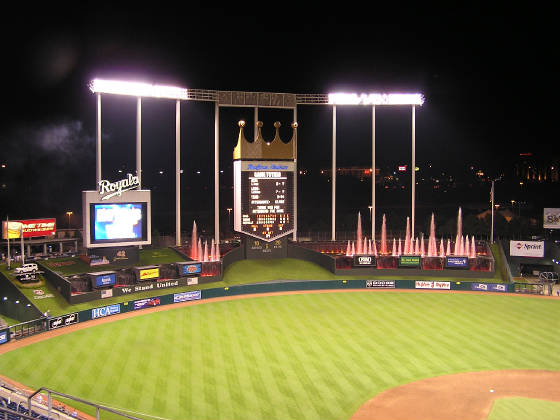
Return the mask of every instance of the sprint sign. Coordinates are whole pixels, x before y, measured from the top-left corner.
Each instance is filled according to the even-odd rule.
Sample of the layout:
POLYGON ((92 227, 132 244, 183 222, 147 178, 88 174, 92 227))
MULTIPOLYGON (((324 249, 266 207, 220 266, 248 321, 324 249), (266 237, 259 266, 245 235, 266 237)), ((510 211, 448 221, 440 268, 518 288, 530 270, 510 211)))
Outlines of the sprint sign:
POLYGON ((510 256, 532 257, 537 258, 544 258, 544 241, 510 241, 510 256))

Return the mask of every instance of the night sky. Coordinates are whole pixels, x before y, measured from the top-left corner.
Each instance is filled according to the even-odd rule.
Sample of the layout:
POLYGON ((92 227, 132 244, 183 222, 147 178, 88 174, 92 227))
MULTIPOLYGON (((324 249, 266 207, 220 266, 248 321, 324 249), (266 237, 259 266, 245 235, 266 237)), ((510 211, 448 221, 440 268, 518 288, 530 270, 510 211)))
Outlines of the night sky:
MULTIPOLYGON (((522 152, 557 154, 551 97, 556 86, 551 59, 557 53, 556 34, 542 11, 482 6, 428 10, 426 6, 397 10, 366 9, 345 2, 330 12, 284 3, 266 11, 251 3, 235 4, 228 8, 192 6, 180 12, 160 4, 118 10, 114 7, 85 2, 81 8, 21 10, 1 26, 4 83, 0 132, 0 161, 6 166, 2 180, 10 180, 0 206, 0 215, 21 218, 59 216, 69 209, 79 213, 80 191, 95 188, 95 99, 86 86, 92 78, 128 79, 190 88, 298 93, 421 91, 427 102, 416 113, 417 166, 431 163, 447 171, 458 171, 472 164, 498 173, 522 152)), ((186 223, 213 207, 213 104, 190 102, 182 104, 182 163, 184 174, 186 223)), ((174 210, 174 101, 143 100, 143 180, 161 200, 153 205, 162 213, 174 210)), ((103 176, 116 181, 118 170, 135 171, 135 99, 103 96, 103 176)), ((314 170, 330 167, 331 108, 300 106, 298 110, 299 134, 299 167, 314 170)), ((410 164, 410 108, 377 108, 377 165, 410 164)), ((338 162, 340 166, 370 166, 370 107, 338 109, 338 162)), ((240 119, 252 120, 252 109, 221 109, 221 164, 226 185, 231 171, 231 154, 237 135, 236 122, 240 119)), ((266 137, 272 137, 272 123, 278 119, 288 128, 291 112, 261 110, 266 137)), ((229 191, 220 193, 225 207, 232 205, 229 191)), ((330 204, 330 187, 321 186, 326 195, 330 204)))

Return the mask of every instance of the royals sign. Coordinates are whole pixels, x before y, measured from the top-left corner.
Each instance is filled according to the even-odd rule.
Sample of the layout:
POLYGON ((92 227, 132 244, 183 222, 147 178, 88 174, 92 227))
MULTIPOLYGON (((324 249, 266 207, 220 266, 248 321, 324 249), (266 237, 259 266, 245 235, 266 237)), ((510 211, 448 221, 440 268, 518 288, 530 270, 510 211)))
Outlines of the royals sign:
POLYGON ((130 172, 126 178, 115 182, 111 182, 107 180, 101 180, 99 183, 99 192, 102 200, 106 200, 116 195, 121 196, 123 192, 134 189, 139 188, 140 184, 138 176, 133 176, 130 172))

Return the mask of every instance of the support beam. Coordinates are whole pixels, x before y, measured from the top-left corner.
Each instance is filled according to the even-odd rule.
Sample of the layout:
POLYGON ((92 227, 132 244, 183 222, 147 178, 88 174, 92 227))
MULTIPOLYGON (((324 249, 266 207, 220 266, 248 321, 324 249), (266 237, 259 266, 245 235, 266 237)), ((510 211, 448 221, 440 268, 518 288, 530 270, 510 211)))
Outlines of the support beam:
MULTIPOLYGON (((292 239, 295 242, 297 242, 297 238, 298 216, 298 176, 297 153, 297 144, 298 146, 297 138, 297 134, 296 136, 295 159, 295 169, 294 192, 294 219, 293 221, 294 225, 294 229, 292 239)), ((298 108, 294 107, 293 112, 293 122, 297 124, 297 109, 298 108)))
POLYGON ((175 161, 175 172, 176 194, 176 203, 175 207, 176 219, 176 246, 181 246, 181 193, 180 189, 181 183, 181 168, 180 161, 181 163, 180 138, 180 110, 181 105, 179 99, 176 102, 176 119, 175 142, 175 154, 176 152, 175 161))
POLYGON ((415 107, 413 104, 412 109, 412 156, 411 181, 412 185, 411 194, 412 194, 411 199, 411 237, 414 238, 415 226, 415 183, 416 185, 415 178, 416 180, 415 174, 416 170, 415 149, 415 107))
POLYGON ((214 222, 215 243, 219 243, 220 235, 219 210, 219 107, 217 102, 215 102, 215 137, 214 160, 214 208, 215 224, 214 222))
POLYGON ((97 101, 96 108, 96 189, 97 189, 101 180, 101 119, 101 94, 97 92, 96 97, 97 101))
POLYGON ((141 97, 137 97, 137 107, 136 130, 136 172, 138 177, 139 185, 139 189, 143 188, 142 187, 142 178, 141 159, 142 155, 141 148, 141 97))
POLYGON ((375 164, 376 166, 375 153, 375 133, 375 104, 372 107, 372 155, 371 178, 372 182, 371 189, 372 200, 371 223, 371 236, 372 240, 375 240, 375 226, 376 204, 375 187, 376 179, 375 164))
POLYGON ((254 140, 256 140, 257 136, 257 126, 259 111, 258 107, 254 107, 254 122, 253 126, 254 132, 254 140))
POLYGON ((332 122, 332 171, 331 180, 332 196, 331 235, 331 240, 334 241, 336 240, 336 226, 335 222, 336 218, 336 105, 333 105, 332 122))

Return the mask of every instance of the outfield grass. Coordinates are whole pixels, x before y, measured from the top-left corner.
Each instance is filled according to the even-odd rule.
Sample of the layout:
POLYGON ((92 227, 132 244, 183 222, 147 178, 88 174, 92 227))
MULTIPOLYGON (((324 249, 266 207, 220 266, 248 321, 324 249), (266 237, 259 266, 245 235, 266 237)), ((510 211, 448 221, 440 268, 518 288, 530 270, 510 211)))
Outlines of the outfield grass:
POLYGON ((560 349, 560 306, 557 301, 491 294, 485 295, 382 292, 352 292, 275 296, 209 303, 144 315, 90 328, 35 344, 0 356, 0 372, 33 388, 43 386, 111 406, 169 419, 347 419, 366 401, 381 391, 419 379, 468 371, 507 369, 559 369, 556 357, 543 357, 542 349, 560 349))
MULTIPOLYGON (((556 420, 560 419, 560 403, 556 402, 527 398, 503 398, 495 401, 487 420, 556 420)), ((553 383, 551 386, 555 386, 553 383)))

